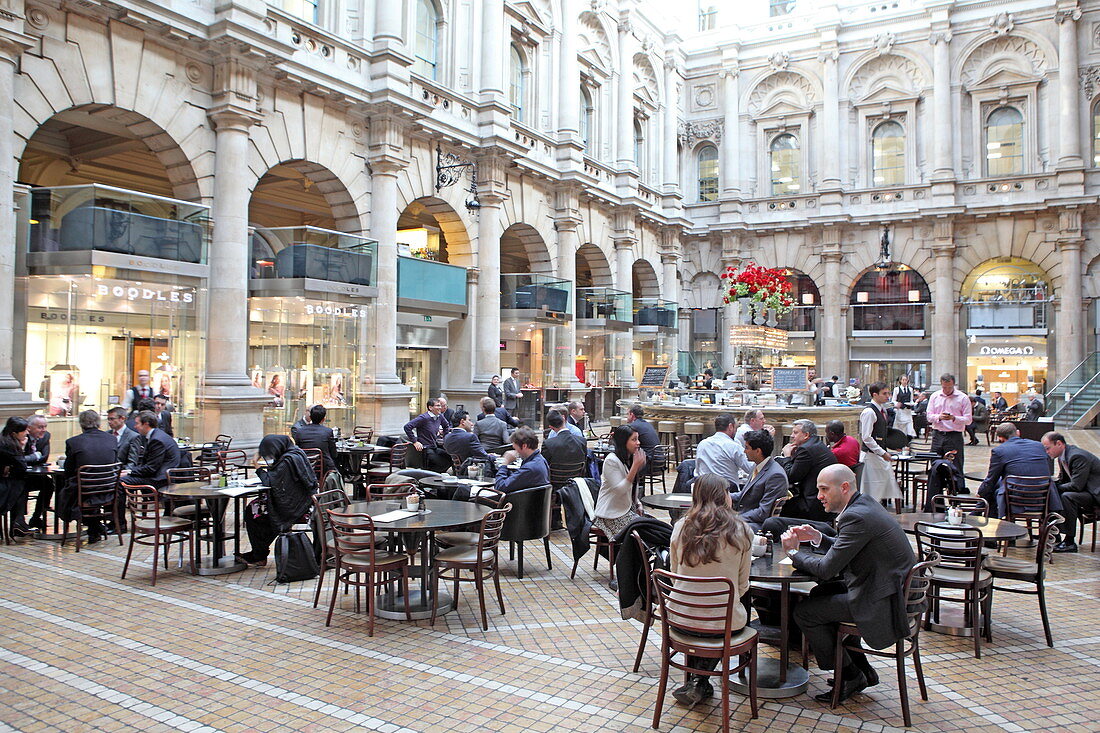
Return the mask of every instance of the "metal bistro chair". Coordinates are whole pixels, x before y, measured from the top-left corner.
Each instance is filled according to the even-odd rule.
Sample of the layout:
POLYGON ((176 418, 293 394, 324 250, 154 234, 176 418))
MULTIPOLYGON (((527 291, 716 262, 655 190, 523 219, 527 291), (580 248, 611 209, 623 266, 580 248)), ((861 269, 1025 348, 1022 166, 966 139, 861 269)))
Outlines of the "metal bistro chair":
POLYGON ((932 511, 936 513, 946 513, 949 508, 958 507, 966 514, 977 514, 983 517, 989 517, 990 508, 988 503, 984 498, 971 495, 947 495, 939 494, 931 497, 932 511))
POLYGON ((324 478, 324 465, 323 456, 321 450, 317 448, 304 448, 303 451, 305 453, 310 464, 317 476, 318 485, 321 484, 324 478))
MULTIPOLYGON (((1004 478, 1006 519, 1013 522, 1023 521, 1027 527, 1029 538, 1034 538, 1033 528, 1037 524, 1042 524, 1048 516, 1051 487, 1051 478, 1047 476, 1023 476, 1009 475, 1004 478)), ((1007 554, 1007 543, 1005 543, 1002 554, 1007 554)))
POLYGON ((650 629, 657 617, 654 611, 657 591, 654 587, 652 573, 660 562, 657 557, 657 552, 642 539, 636 530, 631 530, 630 535, 638 546, 639 552, 643 560, 646 581, 643 591, 643 603, 645 618, 634 665, 633 672, 638 672, 647 641, 650 629))
MULTIPOLYGON (((434 562, 437 572, 433 574, 433 597, 438 597, 439 580, 454 580, 454 603, 457 611, 460 581, 473 582, 476 587, 483 630, 488 631, 488 625, 484 591, 484 581, 492 577, 502 616, 506 613, 499 578, 499 567, 498 544, 506 517, 512 508, 510 503, 501 508, 492 510, 482 518, 476 543, 472 545, 461 545, 442 550, 435 555, 434 562), (467 578, 461 577, 464 571, 472 575, 467 578), (451 571, 452 575, 446 575, 445 571, 451 571)), ((436 604, 433 604, 430 625, 434 625, 436 618, 436 604)))
POLYGON ((1064 520, 1060 514, 1052 513, 1048 517, 1040 532, 1035 561, 995 556, 986 557, 985 568, 992 575, 994 583, 991 587, 986 609, 987 638, 991 638, 991 615, 993 591, 999 591, 1037 596, 1047 646, 1054 647, 1046 605, 1045 592, 1046 565, 1051 562, 1053 550, 1059 535, 1058 527, 1064 520), (1037 587, 1033 591, 1018 587, 996 586, 996 580, 1016 581, 1033 584, 1037 587))
POLYGON ((668 467, 668 448, 663 445, 656 445, 648 457, 645 465, 638 478, 637 483, 642 489, 644 493, 651 493, 659 482, 662 493, 667 493, 666 474, 668 467))
POLYGON ((757 685, 758 631, 749 625, 738 631, 731 629, 734 604, 740 604, 732 581, 725 577, 701 578, 679 575, 663 570, 654 570, 652 576, 659 603, 659 616, 662 626, 661 672, 652 726, 658 729, 671 667, 693 674, 704 676, 721 676, 722 732, 728 733, 730 713, 729 696, 731 674, 748 669, 748 684, 752 718, 758 718, 757 685), (720 669, 706 670, 690 667, 685 660, 689 656, 720 659, 720 669), (724 626, 720 636, 697 636, 691 632, 712 635, 718 630, 703 626, 701 622, 714 620, 716 611, 724 614, 724 626), (730 658, 736 655, 740 658, 736 666, 730 665, 730 658), (684 662, 673 661, 675 654, 683 654, 684 662))
POLYGON ((855 624, 841 623, 837 631, 836 657, 834 661, 835 679, 831 708, 835 709, 839 704, 839 697, 843 684, 843 658, 845 649, 881 657, 894 657, 896 662, 900 697, 905 728, 912 726, 904 661, 906 656, 912 656, 922 701, 928 701, 928 696, 920 658, 918 639, 922 616, 926 610, 928 594, 931 583, 931 570, 940 562, 937 553, 929 553, 911 568, 906 577, 903 587, 908 625, 908 634, 896 642, 894 649, 890 651, 869 649, 860 645, 860 632, 855 624))
POLYGON ((67 542, 70 521, 77 522, 76 541, 76 553, 81 551, 83 535, 81 524, 90 519, 99 520, 101 523, 109 519, 113 521, 120 547, 123 543, 121 533, 121 524, 118 510, 117 493, 119 474, 121 464, 116 462, 111 464, 82 466, 77 473, 77 498, 71 518, 63 523, 62 547, 67 542))
POLYGON ((188 541, 190 550, 190 569, 193 575, 195 571, 195 545, 192 521, 176 517, 162 516, 160 494, 154 487, 145 485, 137 486, 123 485, 126 497, 126 503, 131 519, 129 546, 121 577, 125 579, 135 545, 153 546, 152 585, 156 585, 160 546, 164 545, 164 565, 167 570, 171 544, 180 543, 180 560, 182 561, 183 543, 188 541))
POLYGON ((980 645, 983 628, 980 620, 982 608, 987 606, 992 584, 992 574, 983 567, 983 535, 980 529, 966 525, 947 527, 924 522, 917 522, 914 529, 919 556, 934 552, 941 558, 931 575, 931 587, 928 594, 932 601, 926 612, 926 626, 934 618, 938 623, 940 601, 961 602, 973 636, 975 658, 981 658, 980 645), (943 595, 944 590, 963 591, 963 597, 943 595))
POLYGON ((336 556, 334 532, 328 515, 329 510, 343 512, 350 503, 347 493, 340 489, 334 489, 321 492, 312 496, 311 500, 315 509, 312 519, 317 543, 321 549, 321 556, 319 560, 320 571, 313 601, 314 609, 318 605, 325 576, 328 569, 336 567, 336 556))
MULTIPOLYGON (((463 531, 452 531, 450 532, 436 532, 435 537, 436 543, 445 547, 451 547, 463 545, 476 545, 480 536, 479 532, 463 531)), ((498 509, 503 505, 507 494, 494 488, 486 487, 474 489, 475 493, 471 496, 470 501, 492 509, 498 509)))
POLYGON ((409 599, 409 557, 403 553, 392 553, 380 550, 376 540, 374 523, 370 516, 365 514, 346 514, 329 510, 329 518, 334 534, 335 566, 336 578, 331 592, 326 626, 330 626, 341 584, 356 587, 356 611, 360 612, 362 588, 366 588, 368 625, 368 636, 373 636, 375 620, 374 616, 376 576, 400 573, 406 617, 411 622, 409 599), (361 581, 358 576, 366 576, 361 581))

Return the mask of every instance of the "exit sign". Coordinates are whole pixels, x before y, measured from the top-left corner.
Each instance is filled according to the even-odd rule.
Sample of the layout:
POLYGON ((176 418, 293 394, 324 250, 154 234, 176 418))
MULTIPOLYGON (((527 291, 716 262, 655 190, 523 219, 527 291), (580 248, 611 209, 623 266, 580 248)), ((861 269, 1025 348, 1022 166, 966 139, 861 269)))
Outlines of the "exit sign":
POLYGON ((887 345, 891 345, 894 343, 893 340, 894 339, 887 339, 883 342, 887 345))
POLYGON ((423 320, 426 322, 432 322, 432 316, 428 315, 423 315, 423 320))

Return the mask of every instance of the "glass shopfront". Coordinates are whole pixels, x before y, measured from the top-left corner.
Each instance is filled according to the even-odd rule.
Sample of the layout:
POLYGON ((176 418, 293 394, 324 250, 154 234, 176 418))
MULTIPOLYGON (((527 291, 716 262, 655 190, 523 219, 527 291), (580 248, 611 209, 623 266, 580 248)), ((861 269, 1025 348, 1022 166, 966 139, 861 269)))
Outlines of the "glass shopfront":
POLYGON ((984 393, 1001 392, 1010 405, 1015 404, 1019 397, 1032 390, 1045 394, 1047 370, 1047 343, 1045 337, 1001 337, 974 338, 967 346, 967 389, 972 393, 975 387, 981 387, 984 393))
POLYGON ((130 273, 133 278, 105 277, 111 268, 95 267, 96 274, 48 276, 33 275, 23 278, 27 301, 25 380, 30 390, 48 403, 47 413, 55 443, 79 432, 75 417, 83 409, 105 410, 126 400, 126 391, 137 382, 137 371, 149 370, 154 393, 167 395, 175 408, 175 435, 190 437, 205 358, 206 290, 201 281, 158 273, 130 273))
POLYGON ((361 347, 369 342, 368 334, 372 323, 372 307, 368 305, 344 303, 297 296, 255 296, 250 299, 249 361, 253 385, 270 394, 272 402, 265 410, 265 433, 282 433, 312 405, 321 404, 328 408, 327 425, 350 433, 356 424, 357 407, 364 399, 365 379, 368 383, 373 372, 367 368, 368 358, 361 347))

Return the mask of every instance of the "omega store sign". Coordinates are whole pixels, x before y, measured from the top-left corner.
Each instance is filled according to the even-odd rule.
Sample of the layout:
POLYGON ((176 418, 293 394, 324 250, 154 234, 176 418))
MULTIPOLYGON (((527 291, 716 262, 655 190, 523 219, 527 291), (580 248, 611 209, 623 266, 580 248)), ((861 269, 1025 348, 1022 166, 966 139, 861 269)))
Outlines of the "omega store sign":
POLYGON ((968 344, 968 359, 1005 359, 1009 361, 1021 360, 1046 359, 1047 355, 1047 346, 1045 338, 1037 338, 1033 340, 1024 338, 1014 339, 990 339, 980 338, 968 344))

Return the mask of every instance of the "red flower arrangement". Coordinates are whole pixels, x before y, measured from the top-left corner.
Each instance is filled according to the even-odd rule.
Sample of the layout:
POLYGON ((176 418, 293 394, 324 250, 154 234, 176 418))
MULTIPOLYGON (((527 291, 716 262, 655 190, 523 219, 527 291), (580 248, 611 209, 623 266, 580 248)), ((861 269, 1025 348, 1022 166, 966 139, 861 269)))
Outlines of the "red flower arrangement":
POLYGON ((761 310, 767 310, 778 316, 788 313, 794 307, 794 300, 791 296, 793 288, 789 278, 789 271, 783 268, 765 268, 750 262, 741 270, 728 266, 721 275, 723 296, 724 303, 728 304, 738 299, 747 298, 761 310))

